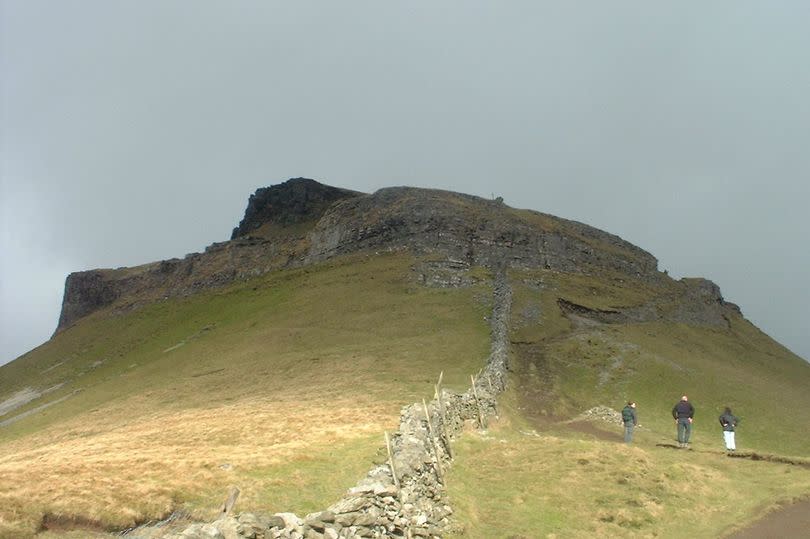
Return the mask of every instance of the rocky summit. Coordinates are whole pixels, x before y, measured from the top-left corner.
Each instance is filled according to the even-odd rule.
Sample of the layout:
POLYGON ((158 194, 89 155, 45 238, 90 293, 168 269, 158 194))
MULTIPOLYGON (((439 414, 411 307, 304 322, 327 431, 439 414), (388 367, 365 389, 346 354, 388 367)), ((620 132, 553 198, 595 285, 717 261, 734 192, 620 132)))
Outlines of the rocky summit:
MULTIPOLYGON (((539 268, 572 273, 609 274, 650 283, 671 280, 657 268, 657 261, 651 254, 616 236, 587 225, 530 210, 512 209, 499 199, 493 200, 446 191, 405 187, 383 188, 370 195, 329 186, 310 179, 296 178, 274 186, 258 189, 249 199, 246 213, 228 241, 210 245, 204 252, 131 268, 101 269, 72 273, 67 278, 57 333, 85 316, 107 307, 124 310, 169 297, 182 296, 284 268, 297 267, 356 252, 408 250, 417 255, 434 255, 441 260, 424 279, 436 278, 436 268, 447 270, 452 281, 452 269, 479 266, 491 268, 539 268)), ((682 280, 682 294, 696 300, 669 313, 687 321, 692 320, 718 325, 723 323, 723 308, 736 308, 724 302, 717 286, 705 280, 682 280)), ((607 321, 614 319, 647 319, 661 316, 660 309, 638 309, 623 313, 582 313, 607 321)), ((576 311, 577 305, 563 305, 565 309, 576 311)))

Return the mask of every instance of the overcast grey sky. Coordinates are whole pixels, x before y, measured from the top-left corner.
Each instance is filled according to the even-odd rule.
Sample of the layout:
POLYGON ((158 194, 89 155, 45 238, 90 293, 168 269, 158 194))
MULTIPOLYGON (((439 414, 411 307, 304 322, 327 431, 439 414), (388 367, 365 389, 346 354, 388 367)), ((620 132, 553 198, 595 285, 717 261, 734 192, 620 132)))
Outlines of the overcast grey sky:
POLYGON ((480 2, 466 1, 350 2, 58 1, 0 0, 0 364, 46 341, 57 324, 65 276, 72 271, 137 264, 180 256, 229 237, 254 189, 300 176, 366 192, 393 185, 434 187, 484 196, 503 196, 508 204, 578 220, 615 233, 651 252, 674 277, 703 276, 718 282, 726 299, 738 303, 750 321, 806 359, 810 358, 807 213, 810 196, 810 2, 727 1, 723 2, 480 2))

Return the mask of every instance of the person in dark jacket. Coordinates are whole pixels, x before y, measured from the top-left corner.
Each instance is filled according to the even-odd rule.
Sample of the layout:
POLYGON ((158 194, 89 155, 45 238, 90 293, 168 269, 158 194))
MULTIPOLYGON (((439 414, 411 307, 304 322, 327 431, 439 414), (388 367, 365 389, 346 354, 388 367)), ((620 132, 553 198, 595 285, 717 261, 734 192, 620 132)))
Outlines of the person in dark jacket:
POLYGON ((622 418, 625 430, 624 438, 624 442, 628 444, 632 443, 633 432, 635 427, 638 425, 636 411, 636 403, 633 401, 629 401, 622 411, 622 418))
POLYGON ((737 417, 733 415, 730 408, 726 407, 722 415, 719 416, 719 421, 723 429, 724 440, 727 451, 736 451, 735 438, 735 431, 739 421, 737 417))
POLYGON ((686 395, 683 395, 678 403, 672 408, 672 415, 676 422, 679 447, 684 448, 688 448, 691 436, 691 431, 694 415, 694 407, 689 403, 686 395))

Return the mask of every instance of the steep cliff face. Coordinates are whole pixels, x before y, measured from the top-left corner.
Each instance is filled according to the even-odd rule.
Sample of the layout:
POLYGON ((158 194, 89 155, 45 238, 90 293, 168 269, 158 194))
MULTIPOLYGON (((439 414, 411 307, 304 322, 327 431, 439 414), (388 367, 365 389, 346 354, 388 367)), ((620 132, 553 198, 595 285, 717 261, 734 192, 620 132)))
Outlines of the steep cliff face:
MULTIPOLYGON (((298 178, 273 187, 260 189, 250 198, 244 218, 234 230, 232 240, 210 246, 202 253, 132 268, 78 272, 67 277, 63 306, 57 332, 81 318, 104 307, 127 308, 168 297, 185 295, 282 268, 300 266, 359 251, 409 250, 417 254, 434 254, 451 263, 469 266, 539 268, 565 272, 598 274, 607 272, 646 282, 672 281, 657 269, 657 260, 645 251, 617 237, 587 225, 528 210, 516 210, 498 201, 444 191, 402 187, 382 189, 370 195, 326 186, 312 180, 298 178)), ((712 284, 686 287, 684 292, 698 300, 719 297, 712 284)))
POLYGON ((120 296, 122 290, 126 288, 124 279, 108 279, 109 272, 104 270, 92 270, 90 271, 78 272, 70 274, 66 281, 61 313, 58 324, 57 331, 72 323, 72 322, 112 303, 120 296))

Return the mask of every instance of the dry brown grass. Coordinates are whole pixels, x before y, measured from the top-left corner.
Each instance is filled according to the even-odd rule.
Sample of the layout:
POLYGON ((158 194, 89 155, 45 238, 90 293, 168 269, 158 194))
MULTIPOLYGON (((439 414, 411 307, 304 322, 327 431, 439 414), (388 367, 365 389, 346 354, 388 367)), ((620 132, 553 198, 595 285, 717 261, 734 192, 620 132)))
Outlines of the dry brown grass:
MULTIPOLYGON (((107 527, 125 527, 150 518, 156 518, 175 509, 184 494, 191 493, 210 511, 228 486, 254 471, 292 462, 323 452, 326 447, 342 446, 366 439, 396 425, 397 415, 381 411, 374 403, 348 398, 300 401, 292 394, 267 400, 253 399, 225 406, 154 414, 121 424, 120 409, 97 411, 93 423, 76 420, 55 429, 4 445, 0 460, 0 525, 14 523, 17 530, 35 530, 46 513, 58 516, 79 516, 107 527)), ((245 488, 239 504, 255 508, 262 500, 262 491, 274 480, 271 475, 245 488)))

